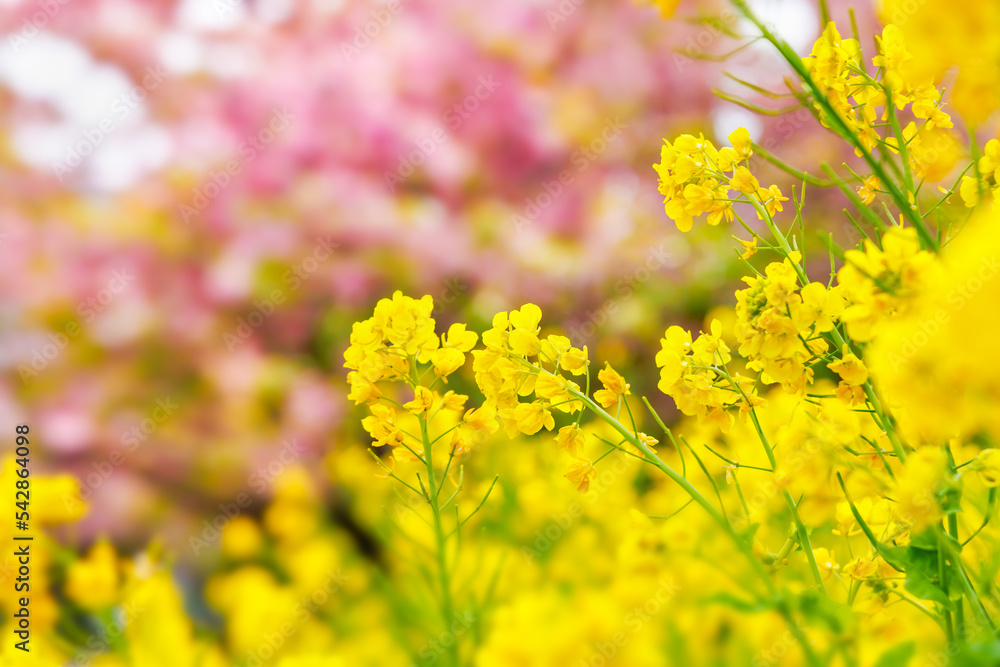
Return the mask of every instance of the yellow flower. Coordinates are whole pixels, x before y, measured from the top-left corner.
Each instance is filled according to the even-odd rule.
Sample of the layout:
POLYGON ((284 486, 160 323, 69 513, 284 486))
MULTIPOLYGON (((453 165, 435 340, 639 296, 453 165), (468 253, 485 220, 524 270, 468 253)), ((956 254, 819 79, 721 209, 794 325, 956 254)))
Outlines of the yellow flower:
POLYGON ((863 581, 873 577, 878 572, 878 566, 874 559, 869 559, 855 558, 843 566, 843 573, 855 580, 859 580, 863 581))
POLYGON ((590 482, 596 475, 596 469, 590 461, 583 461, 578 463, 573 464, 566 476, 577 488, 578 492, 585 493, 589 490, 590 482))
POLYGON ((555 408, 565 412, 576 412, 583 408, 582 402, 578 400, 573 400, 573 396, 569 390, 571 389, 579 391, 579 385, 567 380, 558 375, 552 375, 544 372, 539 374, 534 387, 535 395, 539 398, 546 399, 552 404, 558 404, 555 408))
POLYGON ((224 530, 222 536, 222 552, 231 559, 246 559, 255 556, 263 546, 263 536, 257 523, 251 518, 244 516, 238 516, 231 520, 224 530))
POLYGON ((560 367, 564 370, 571 372, 574 375, 580 375, 586 372, 587 365, 589 364, 588 349, 586 345, 581 349, 575 348, 571 348, 562 355, 560 362, 560 367))
POLYGON ((373 317, 375 331, 383 331, 385 339, 394 345, 403 349, 407 354, 414 355, 421 351, 430 351, 437 348, 439 342, 434 330, 434 321, 430 316, 433 309, 433 300, 428 294, 418 300, 403 295, 400 291, 396 291, 391 299, 382 299, 377 303, 373 317))
POLYGON ((843 349, 842 358, 832 363, 828 364, 828 368, 839 375, 845 383, 851 386, 859 386, 864 384, 868 379, 868 370, 862 360, 849 351, 849 347, 846 344, 843 349))
POLYGON ((96 611, 106 608, 116 603, 119 597, 119 576, 117 560, 114 548, 106 539, 100 539, 91 549, 87 556, 72 563, 68 569, 65 590, 67 597, 86 609, 96 611))
POLYGON ((981 190, 986 189, 980 180, 973 177, 966 176, 962 178, 959 192, 965 206, 971 208, 979 204, 981 190))
POLYGON ((938 499, 940 493, 947 484, 947 456, 942 450, 935 448, 922 448, 910 454, 903 467, 903 474, 897 476, 897 486, 893 494, 897 504, 897 510, 900 520, 910 525, 913 533, 918 534, 928 527, 940 521, 943 515, 943 510, 938 499))
POLYGON ((430 360, 434 368, 435 374, 447 383, 447 376, 454 372, 465 363, 465 355, 461 352, 454 348, 440 348, 430 353, 430 360))
POLYGON ((800 294, 802 302, 800 306, 793 311, 796 324, 801 329, 808 329, 814 326, 816 332, 823 333, 831 330, 844 311, 845 303, 839 289, 835 288, 829 289, 823 284, 818 282, 812 282, 801 289, 800 294))
POLYGON ((674 15, 679 4, 680 0, 653 0, 653 5, 659 7, 661 14, 663 18, 669 18, 674 15))
MULTIPOLYGON (((768 189, 760 188, 756 189, 756 195, 758 199, 764 206, 768 213, 772 218, 779 212, 783 211, 783 207, 781 202, 788 201, 788 198, 783 196, 777 185, 771 185, 768 189)), ((758 214, 758 218, 762 217, 758 214)))
POLYGON ((731 236, 742 246, 743 249, 739 256, 743 259, 747 259, 757 253, 757 245, 758 237, 754 236, 750 241, 746 241, 735 236, 731 236))
POLYGON ((561 428, 556 437, 557 445, 575 458, 581 458, 585 437, 584 431, 576 424, 572 424, 561 428))
POLYGON ((463 410, 468 397, 467 395, 458 394, 450 390, 441 397, 442 409, 459 412, 463 410))
POLYGON ((509 343, 511 351, 519 355, 527 357, 538 354, 541 348, 540 342, 535 332, 523 329, 516 329, 509 334, 509 343))
POLYGON ((426 387, 422 386, 417 386, 414 390, 414 399, 404 404, 403 407, 413 414, 418 415, 424 414, 431 409, 435 396, 433 392, 426 387))
POLYGON ((754 194, 760 186, 758 181, 745 166, 739 166, 735 171, 734 175, 730 181, 730 186, 739 191, 747 195, 754 194))
POLYGON ((466 325, 463 323, 454 323, 449 328, 447 334, 442 334, 441 339, 441 348, 453 348, 461 352, 469 352, 475 346, 478 341, 478 334, 466 330, 466 325))
POLYGON ((594 392, 594 398, 602 407, 607 408, 616 403, 620 398, 631 394, 628 383, 625 382, 624 378, 606 362, 606 367, 598 372, 598 378, 603 384, 605 388, 594 392))
POLYGON ((996 173, 1000 168, 1000 142, 996 139, 989 140, 984 148, 984 154, 979 158, 978 167, 980 174, 984 176, 993 176, 996 181, 996 173))
POLYGON ((539 329, 539 324, 542 314, 540 309, 536 304, 526 303, 518 310, 511 311, 508 318, 511 325, 516 329, 521 329, 529 331, 533 333, 537 333, 539 329))
POLYGON ((745 160, 752 156, 752 141, 749 132, 746 128, 740 127, 733 131, 728 137, 729 141, 733 148, 740 157, 740 160, 745 160))
POLYGON ((834 552, 824 548, 815 548, 813 551, 814 558, 824 581, 828 580, 840 567, 836 562, 834 552))
POLYGON ((733 148, 727 147, 720 150, 719 152, 717 165, 720 171, 727 172, 732 171, 740 160, 740 154, 733 148))
POLYGON ((977 456, 973 466, 984 485, 988 487, 995 487, 1000 486, 1000 450, 989 448, 991 449, 985 449, 977 456))
MULTIPOLYGON (((873 500, 866 496, 855 503, 855 508, 866 524, 876 535, 885 531, 892 518, 894 504, 886 499, 873 500)), ((836 504, 835 517, 837 527, 832 530, 833 534, 843 536, 853 536, 862 534, 863 532, 854 515, 849 502, 841 501, 836 504)))
POLYGON ((514 411, 514 419, 519 430, 526 435, 532 435, 538 432, 543 426, 547 430, 552 430, 555 426, 553 417, 547 406, 540 402, 528 402, 518 404, 514 411))
POLYGON ((464 416, 464 424, 475 430, 484 432, 490 434, 495 433, 499 426, 496 419, 496 409, 488 403, 480 407, 468 410, 464 416))
POLYGON ((663 393, 669 393, 669 389, 682 377, 688 365, 685 360, 690 351, 692 339, 690 333, 675 325, 668 328, 660 342, 661 350, 656 354, 655 363, 660 370, 660 380, 658 386, 663 393))
POLYGON ((348 395, 349 399, 354 401, 356 406, 362 403, 371 404, 378 400, 382 395, 376 384, 363 377, 359 371, 352 371, 348 373, 348 381, 351 387, 351 391, 348 395))
POLYGON ((857 191, 858 195, 862 202, 867 205, 873 202, 881 186, 881 182, 879 178, 873 175, 871 175, 865 178, 861 186, 858 186, 857 191))
POLYGON ((398 445, 401 438, 399 429, 394 424, 395 413, 391 407, 381 404, 375 404, 370 406, 371 415, 362 419, 362 426, 371 436, 377 446, 398 445))
POLYGON ((725 172, 741 157, 735 149, 725 149, 720 152, 703 136, 681 135, 672 143, 665 141, 661 151, 661 162, 653 166, 659 176, 659 192, 664 195, 664 210, 680 231, 690 231, 694 218, 706 214, 708 223, 714 225, 733 217, 725 172))
POLYGON ((655 446, 659 443, 658 439, 651 437, 641 431, 638 435, 638 440, 642 443, 648 448, 655 453, 655 446))
MULTIPOLYGON (((80 485, 76 478, 66 473, 52 476, 34 477, 31 486, 31 518, 46 526, 74 522, 86 514, 88 506, 81 496, 80 485)), ((13 458, 9 458, 6 462, 4 473, 0 478, 0 487, 6 483, 6 488, 13 488, 14 468, 15 464, 13 458)))

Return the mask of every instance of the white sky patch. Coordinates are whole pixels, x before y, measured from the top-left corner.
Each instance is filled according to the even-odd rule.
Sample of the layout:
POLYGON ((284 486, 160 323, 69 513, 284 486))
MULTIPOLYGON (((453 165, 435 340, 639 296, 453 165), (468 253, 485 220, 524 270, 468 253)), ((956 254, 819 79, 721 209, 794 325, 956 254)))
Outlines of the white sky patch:
POLYGON ((721 148, 729 145, 726 137, 739 127, 745 127, 749 132, 751 139, 759 139, 763 124, 757 115, 741 107, 727 103, 716 106, 712 112, 712 121, 717 147, 721 148))
POLYGON ((157 54, 165 69, 175 74, 184 75, 196 72, 203 69, 205 60, 205 50, 204 46, 197 36, 186 32, 171 31, 165 33, 161 36, 157 45, 157 54))
POLYGON ((121 191, 133 185, 141 175, 156 171, 167 164, 173 154, 173 146, 169 132, 166 128, 153 124, 147 124, 109 137, 107 145, 93 155, 89 167, 89 185, 100 191, 121 191))
MULTIPOLYGON (((776 34, 782 38, 800 55, 808 53, 819 34, 819 14, 813 2, 809 0, 749 0, 749 5, 758 18, 766 25, 772 26, 776 34)), ((756 28, 745 19, 741 18, 739 29, 745 34, 756 34, 756 28)), ((770 49, 774 48, 766 45, 770 49)))
POLYGON ((273 24, 281 23, 289 19, 292 15, 294 8, 294 4, 293 0, 256 0, 255 5, 255 10, 258 17, 265 22, 273 24))
POLYGON ((176 22, 179 26, 196 31, 209 32, 223 32, 235 29, 247 18, 247 10, 246 3, 250 0, 182 0, 177 10, 176 22))
POLYGON ((162 77, 148 79, 149 89, 143 88, 142 79, 134 81, 120 68, 96 61, 78 43, 45 31, 41 31, 16 50, 0 49, 0 81, 21 98, 49 105, 57 116, 53 119, 28 119, 13 125, 11 142, 19 159, 41 171, 62 177, 65 183, 79 183, 99 191, 113 191, 130 187, 147 174, 163 166, 171 155, 170 139, 166 130, 148 122, 148 108, 143 98, 162 83, 162 77), (70 166, 69 172, 59 172, 58 164, 70 166))

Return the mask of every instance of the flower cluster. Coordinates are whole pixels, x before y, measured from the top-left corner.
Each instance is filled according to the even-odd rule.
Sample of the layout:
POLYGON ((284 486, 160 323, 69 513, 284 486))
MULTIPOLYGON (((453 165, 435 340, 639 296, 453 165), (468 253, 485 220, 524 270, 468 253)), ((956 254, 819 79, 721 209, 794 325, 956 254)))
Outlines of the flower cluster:
POLYGON ((572 347, 568 338, 556 335, 539 338, 541 311, 535 304, 526 304, 518 310, 498 313, 493 319, 492 328, 483 334, 484 350, 473 351, 476 382, 486 398, 483 409, 493 412, 498 416, 508 436, 513 437, 520 433, 531 435, 543 428, 550 430, 554 429, 553 409, 566 413, 577 413, 583 406, 570 392, 580 390, 579 385, 563 376, 562 370, 578 376, 585 373, 589 362, 587 350, 572 347), (533 395, 535 399, 528 401, 519 400, 533 395))
POLYGON ((892 227, 882 235, 880 248, 874 241, 866 240, 864 250, 852 249, 845 252, 843 266, 837 273, 838 287, 847 304, 840 318, 846 325, 848 335, 856 341, 867 342, 876 335, 882 323, 889 317, 904 314, 915 297, 925 291, 939 280, 941 273, 940 263, 934 253, 921 249, 916 232, 913 228, 892 227))
MULTIPOLYGON (((879 129, 890 117, 894 108, 901 111, 909 105, 914 116, 922 122, 919 132, 953 126, 950 116, 940 108, 942 96, 930 79, 915 72, 911 66, 912 54, 907 50, 903 33, 899 27, 890 24, 884 28, 882 36, 877 39, 880 54, 871 59, 879 78, 871 77, 866 69, 860 44, 856 39, 842 39, 834 23, 830 22, 814 45, 810 56, 802 60, 817 91, 856 136, 864 150, 870 151, 881 144, 893 150, 900 149, 896 137, 884 138, 879 129)), ((829 127, 831 122, 821 102, 817 99, 814 104, 824 124, 829 127)), ((919 133, 914 122, 902 131, 908 143, 919 133)))
MULTIPOLYGON (((424 446, 408 434, 399 422, 397 407, 421 420, 428 421, 441 410, 461 414, 468 397, 449 390, 443 394, 432 388, 439 381, 446 384, 449 376, 465 364, 466 354, 478 343, 478 334, 467 330, 463 323, 454 324, 439 338, 435 331, 435 321, 431 317, 433 302, 431 296, 415 299, 396 291, 392 298, 379 300, 371 318, 354 324, 350 346, 345 352, 345 367, 349 368, 348 379, 352 389, 348 397, 357 404, 366 403, 371 413, 361 421, 376 446, 405 446, 406 451, 419 455, 424 446), (402 381, 413 389, 413 398, 402 404, 384 396, 377 383, 402 381), (436 379, 429 386, 422 384, 421 366, 432 372, 436 379)), ((493 432, 492 421, 476 410, 468 410, 460 426, 451 432, 451 444, 457 454, 471 448, 477 431, 493 432)))
POLYGON ((689 231, 695 218, 706 215, 708 224, 717 225, 722 221, 732 221, 734 216, 733 205, 741 195, 765 207, 771 216, 782 210, 782 202, 787 200, 775 185, 763 189, 746 165, 753 154, 752 141, 746 128, 739 128, 729 135, 731 146, 719 150, 704 136, 681 135, 672 143, 665 140, 661 150, 661 160, 654 167, 659 177, 659 191, 664 197, 665 211, 681 231, 689 231))
POLYGON ((811 363, 827 354, 829 346, 822 334, 831 331, 844 309, 844 301, 838 288, 829 289, 821 283, 812 282, 799 289, 797 272, 793 263, 801 259, 797 252, 791 258, 769 264, 764 275, 744 278, 749 288, 737 292, 737 313, 736 336, 740 344, 739 353, 749 360, 748 368, 762 373, 762 381, 767 384, 778 382, 789 392, 800 392, 811 383, 814 373, 811 363))
POLYGON ((692 342, 691 333, 677 326, 669 326, 660 342, 662 348, 656 353, 655 363, 660 370, 659 389, 674 400, 679 410, 688 416, 695 416, 702 420, 718 423, 724 432, 729 430, 734 418, 728 408, 738 405, 742 414, 762 402, 749 381, 745 389, 740 383, 739 373, 731 378, 725 367, 732 359, 729 346, 723 339, 719 320, 712 320, 709 333, 702 333, 692 342))
POLYGON ((994 210, 1000 210, 1000 158, 1000 141, 992 139, 984 146, 984 153, 979 159, 975 166, 979 176, 964 176, 961 181, 960 196, 967 207, 975 207, 980 201, 982 193, 987 192, 992 196, 992 206, 994 210))
MULTIPOLYGON (((567 337, 555 334, 539 338, 541 311, 536 305, 528 303, 517 310, 497 313, 492 322, 492 328, 483 334, 484 349, 473 351, 475 379, 485 398, 482 410, 499 418, 509 438, 521 434, 532 435, 543 429, 550 431, 556 427, 553 410, 569 414, 579 413, 583 408, 579 384, 564 375, 580 376, 589 373, 588 347, 575 348, 567 337)), ((557 445, 571 455, 574 461, 567 476, 581 491, 586 491, 596 471, 592 463, 582 454, 585 435, 578 422, 560 429, 556 436, 557 445)), ((606 384, 607 400, 619 392, 628 393, 628 386, 610 367, 600 372, 606 384)))

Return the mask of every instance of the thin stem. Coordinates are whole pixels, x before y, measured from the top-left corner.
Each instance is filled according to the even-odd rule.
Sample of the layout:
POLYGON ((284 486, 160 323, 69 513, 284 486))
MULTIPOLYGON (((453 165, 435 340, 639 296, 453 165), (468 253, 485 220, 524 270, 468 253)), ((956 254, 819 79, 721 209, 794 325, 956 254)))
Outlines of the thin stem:
MULTIPOLYGON (((432 510, 434 531, 436 540, 436 551, 441 599, 441 611, 445 628, 450 627, 454 619, 454 611, 449 573, 447 564, 446 543, 438 495, 437 479, 433 464, 433 444, 430 437, 426 420, 419 420, 421 431, 421 440, 423 444, 427 476, 427 498, 432 510)), ((457 640, 448 647, 452 665, 456 667, 460 664, 457 640)), ((415 360, 411 355, 411 380, 415 387, 419 381, 416 375, 415 360)))

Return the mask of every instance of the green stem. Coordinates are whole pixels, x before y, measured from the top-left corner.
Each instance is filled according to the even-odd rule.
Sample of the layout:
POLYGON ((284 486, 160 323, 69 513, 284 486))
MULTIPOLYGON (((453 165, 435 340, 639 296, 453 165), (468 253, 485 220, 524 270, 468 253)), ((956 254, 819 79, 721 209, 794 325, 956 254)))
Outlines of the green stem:
MULTIPOLYGON (((940 584, 946 596, 948 595, 948 584, 946 574, 945 554, 943 549, 939 548, 937 552, 938 566, 938 576, 940 584)), ((947 641, 948 641, 950 646, 954 641, 955 635, 951 611, 946 608, 942 607, 943 618, 947 641)))
MULTIPOLYGON (((959 640, 965 640, 964 600, 958 599, 957 606, 954 617, 955 619, 955 631, 956 635, 959 640)), ((959 540, 957 514, 953 513, 948 516, 948 530, 950 535, 954 538, 957 543, 959 540)))
MULTIPOLYGON (((799 543, 805 553, 813 577, 820 590, 826 595, 825 583, 819 570, 812 548, 808 532, 797 510, 797 505, 789 492, 786 488, 783 492, 783 497, 791 513, 798 532, 799 543)), ((772 449, 759 423, 755 410, 751 408, 750 415, 756 431, 764 448, 772 470, 777 470, 777 462, 772 449)), ((738 384, 733 380, 728 371, 723 368, 722 372, 731 385, 735 386, 749 406, 749 398, 738 384)))
MULTIPOLYGON (((679 486, 715 520, 733 541, 762 581, 771 597, 775 599, 779 598, 777 588, 761 562, 753 553, 752 544, 737 534, 724 516, 685 478, 660 459, 650 448, 589 397, 569 387, 568 391, 579 399, 594 413, 622 435, 630 444, 643 453, 651 464, 660 470, 679 486)), ((779 611, 798 641, 809 664, 820 665, 819 660, 801 629, 793 619, 789 610, 782 605, 779 611)))
POLYGON ((763 37, 774 46, 802 81, 806 89, 820 107, 834 132, 846 140, 858 151, 874 173, 888 190, 895 203, 910 223, 917 231, 925 246, 937 252, 938 246, 936 240, 930 233, 919 214, 912 208, 906 195, 885 171, 881 164, 863 144, 855 133, 847 125, 813 79, 800 58, 791 47, 767 28, 752 11, 745 0, 733 0, 733 4, 760 30, 763 37))
MULTIPOLYGON (((817 586, 826 594, 825 584, 820 571, 813 552, 808 532, 797 510, 797 505, 789 492, 786 488, 782 495, 792 515, 797 531, 799 543, 805 553, 810 570, 817 586)), ((772 469, 776 469, 777 462, 772 449, 759 423, 755 410, 751 409, 750 414, 753 424, 767 456, 772 469)))
MULTIPOLYGON (((436 474, 433 465, 433 442, 429 436, 427 420, 420 419, 421 439, 424 446, 424 454, 427 476, 427 498, 432 510, 434 531, 435 531, 439 585, 441 590, 441 610, 445 629, 450 627, 454 619, 454 612, 451 589, 451 584, 447 565, 446 538, 444 531, 439 500, 436 474)), ((451 663, 454 667, 459 667, 458 641, 453 641, 449 647, 451 663)), ((411 357, 410 361, 411 371, 411 382, 416 386, 419 382, 415 372, 415 359, 411 357)))

